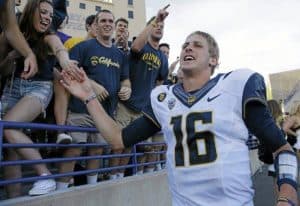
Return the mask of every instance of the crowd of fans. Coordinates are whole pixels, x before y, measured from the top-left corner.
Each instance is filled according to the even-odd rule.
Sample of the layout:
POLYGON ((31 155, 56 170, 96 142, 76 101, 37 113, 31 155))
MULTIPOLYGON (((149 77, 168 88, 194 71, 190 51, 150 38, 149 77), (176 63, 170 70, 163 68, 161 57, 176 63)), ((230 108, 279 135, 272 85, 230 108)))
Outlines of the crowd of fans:
MULTIPOLYGON (((133 41, 129 41, 129 21, 124 18, 115 19, 114 14, 108 10, 102 10, 86 18, 85 27, 87 32, 85 37, 71 36, 63 32, 63 27, 68 21, 65 1, 37 0, 28 0, 24 10, 16 15, 14 6, 19 5, 20 1, 7 0, 0 3, 0 12, 2 32, 0 38, 0 55, 2 119, 7 121, 30 122, 34 121, 85 127, 95 127, 93 120, 86 110, 85 103, 68 93, 61 84, 61 70, 66 72, 79 81, 82 77, 78 69, 83 68, 92 83, 94 92, 107 113, 123 128, 128 125, 142 115, 142 109, 147 103, 152 89, 161 84, 173 84, 182 81, 181 68, 175 75, 176 66, 179 61, 178 57, 169 67, 168 63, 170 44, 160 42, 163 36, 164 22, 156 23, 153 18, 148 21, 145 27, 133 41)), ((61 131, 56 134, 58 138, 49 140, 58 144, 81 143, 107 143, 99 133, 83 133, 73 132, 69 133, 61 131)), ((32 189, 28 191, 30 195, 41 195, 57 190, 68 188, 74 180, 70 175, 56 180, 52 179, 40 180, 34 183, 32 189)), ((3 156, 4 160, 38 160, 43 158, 38 150, 30 148, 22 149, 6 149, 3 156)), ((138 163, 152 162, 166 159, 164 154, 159 155, 153 152, 166 151, 165 145, 152 146, 152 144, 138 145, 138 151, 146 154, 138 158, 138 163)), ((4 140, 9 143, 33 143, 32 136, 23 131, 7 128, 4 132, 4 140)), ((290 116, 286 117, 287 121, 283 128, 289 134, 292 141, 298 136, 297 128, 300 126, 299 107, 290 116)), ((119 154, 131 153, 132 148, 106 150, 101 147, 93 147, 86 150, 88 155, 100 155, 104 153, 119 154)), ((10 166, 3 168, 4 179, 13 179, 22 177, 21 166, 10 166)), ((138 167, 137 175, 163 169, 165 164, 160 163, 138 167)), ((72 172, 76 167, 76 161, 67 161, 57 165, 58 173, 72 172)), ((7 198, 21 196, 21 184, 13 184, 6 186, 7 198)), ((60 157, 79 157, 82 153, 80 147, 65 149, 60 153, 60 157)), ((51 174, 51 170, 44 164, 37 164, 32 167, 39 176, 46 176, 51 174)), ((112 158, 108 164, 112 167, 129 164, 130 157, 124 158, 112 158)), ((102 166, 100 159, 87 160, 85 165, 86 169, 96 169, 102 166)), ((111 171, 108 175, 108 179, 124 178, 125 169, 111 171)), ((270 102, 270 109, 279 127, 282 126, 282 112, 273 113, 275 106, 270 102)), ((95 172, 87 175, 86 180, 87 184, 93 184, 97 183, 99 175, 95 172)), ((157 134, 145 142, 163 142, 162 134, 157 134)), ((272 164, 272 160, 266 159, 266 156, 261 156, 262 161, 272 164)), ((295 142, 291 142, 298 152, 299 148, 295 142)))
MULTIPOLYGON (((177 61, 168 68, 169 45, 165 43, 160 44, 164 28, 163 22, 156 24, 152 17, 138 36, 134 37, 134 41, 129 41, 128 20, 124 18, 115 19, 114 14, 108 10, 103 10, 86 18, 85 27, 87 33, 85 37, 72 36, 63 32, 63 28, 68 22, 65 0, 28 0, 22 12, 17 9, 21 1, 9 1, 1 3, 1 13, 5 11, 11 15, 1 16, 0 59, 2 94, 1 101, 2 105, 1 118, 7 121, 30 122, 41 122, 86 127, 94 127, 93 121, 82 102, 68 93, 61 84, 60 71, 66 71, 80 81, 79 68, 83 68, 90 79, 98 99, 108 114, 124 127, 141 115, 142 107, 146 104, 152 90, 156 85, 168 83, 175 83, 176 79, 173 74, 177 61), (18 39, 11 39, 10 34, 12 28, 19 33, 18 39), (17 45, 16 41, 23 41, 17 45)), ((58 144, 81 143, 106 143, 100 133, 85 133, 59 131, 58 134, 38 132, 37 140, 43 142, 54 142, 58 144), (58 136, 55 139, 51 135, 58 136), (47 141, 44 135, 48 136, 47 141)), ((40 195, 53 191, 67 188, 75 181, 71 176, 56 179, 49 179, 36 181, 28 195, 40 195)), ((44 158, 38 150, 31 148, 25 149, 5 149, 3 159, 7 161, 22 159, 29 160, 36 160, 44 158)), ((35 143, 35 133, 11 129, 4 131, 4 140, 9 143, 35 143)), ((138 152, 145 152, 145 155, 138 158, 138 163, 152 162, 158 160, 165 160, 165 155, 153 154, 154 151, 162 151, 166 149, 164 145, 154 146, 145 144, 138 147, 138 152)), ((87 155, 116 154, 130 153, 132 148, 117 150, 113 148, 108 150, 101 147, 87 148, 87 155)), ((22 177, 21 166, 3 167, 3 175, 5 179, 13 179, 22 177)), ((21 183, 6 185, 7 198, 17 197, 22 194, 21 183)), ((66 149, 53 154, 63 157, 79 157, 82 153, 80 147, 66 149)), ((75 161, 69 161, 56 165, 59 173, 71 172, 79 166, 75 161)), ((52 168, 44 164, 36 164, 31 166, 37 174, 41 176, 51 175, 52 168)), ((164 168, 164 164, 159 163, 138 168, 137 174, 141 174, 164 168)), ((130 157, 122 158, 112 158, 108 163, 111 167, 128 164, 130 157)), ((100 159, 86 161, 84 166, 88 169, 96 169, 102 166, 100 159)), ((115 179, 124 177, 125 169, 111 171, 108 175, 107 179, 115 179)), ((86 176, 87 185, 97 183, 99 175, 95 172, 86 176)), ((146 142, 163 142, 163 135, 159 134, 146 142)), ((51 155, 54 151, 46 152, 51 155)))

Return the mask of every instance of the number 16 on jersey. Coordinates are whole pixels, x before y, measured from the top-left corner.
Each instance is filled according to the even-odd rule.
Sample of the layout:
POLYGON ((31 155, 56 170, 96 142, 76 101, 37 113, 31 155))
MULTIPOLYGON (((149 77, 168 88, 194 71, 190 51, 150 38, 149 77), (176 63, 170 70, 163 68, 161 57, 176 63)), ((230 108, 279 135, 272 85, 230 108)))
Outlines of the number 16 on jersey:
POLYGON ((194 112, 189 114, 186 116, 180 115, 171 118, 170 124, 173 125, 173 133, 176 138, 175 153, 175 159, 176 167, 181 167, 194 166, 214 162, 217 158, 217 153, 215 143, 215 136, 213 132, 205 130, 203 131, 196 131, 196 123, 207 124, 212 124, 212 112, 194 112), (187 155, 187 158, 184 157, 187 155))

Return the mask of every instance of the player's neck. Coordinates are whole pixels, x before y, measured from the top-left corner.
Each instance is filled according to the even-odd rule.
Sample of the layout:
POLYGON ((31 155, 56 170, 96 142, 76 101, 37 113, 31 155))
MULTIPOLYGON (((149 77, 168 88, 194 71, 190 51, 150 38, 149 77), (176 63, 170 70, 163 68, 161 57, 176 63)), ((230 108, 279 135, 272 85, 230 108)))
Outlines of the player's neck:
POLYGON ((203 87, 210 79, 210 72, 202 71, 201 73, 193 74, 184 74, 183 83, 184 90, 187 92, 194 91, 203 87))

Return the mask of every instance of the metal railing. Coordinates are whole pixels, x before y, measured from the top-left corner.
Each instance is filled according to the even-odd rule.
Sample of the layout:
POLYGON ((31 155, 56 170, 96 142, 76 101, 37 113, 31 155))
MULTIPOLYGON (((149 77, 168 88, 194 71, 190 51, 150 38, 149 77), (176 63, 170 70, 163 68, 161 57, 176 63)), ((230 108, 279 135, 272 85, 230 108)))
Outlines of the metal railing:
POLYGON ((84 148, 95 147, 109 147, 109 145, 105 144, 88 143, 84 144, 67 144, 45 143, 21 144, 16 144, 4 143, 3 133, 5 129, 21 129, 40 130, 54 131, 75 132, 83 132, 96 133, 99 131, 95 128, 88 128, 73 126, 63 126, 51 124, 17 122, 1 121, 0 119, 0 167, 19 165, 47 164, 52 163, 57 163, 71 161, 79 161, 97 159, 107 159, 119 157, 120 158, 131 157, 132 159, 131 163, 121 166, 100 168, 91 170, 77 171, 69 172, 67 173, 53 174, 46 176, 37 176, 20 178, 4 180, 5 179, 0 179, 0 186, 17 183, 33 182, 38 180, 58 178, 68 176, 75 176, 88 174, 93 173, 103 173, 118 169, 125 169, 132 168, 132 174, 136 174, 138 166, 144 166, 151 165, 159 163, 164 163, 164 160, 137 164, 137 157, 146 154, 161 154, 165 151, 147 152, 143 153, 137 152, 136 145, 161 145, 165 144, 164 142, 146 143, 141 143, 134 145, 132 149, 132 153, 124 154, 101 155, 89 156, 72 157, 64 158, 60 157, 52 158, 47 158, 35 160, 28 160, 6 161, 2 161, 3 153, 3 149, 32 148, 61 148, 80 147, 84 148))

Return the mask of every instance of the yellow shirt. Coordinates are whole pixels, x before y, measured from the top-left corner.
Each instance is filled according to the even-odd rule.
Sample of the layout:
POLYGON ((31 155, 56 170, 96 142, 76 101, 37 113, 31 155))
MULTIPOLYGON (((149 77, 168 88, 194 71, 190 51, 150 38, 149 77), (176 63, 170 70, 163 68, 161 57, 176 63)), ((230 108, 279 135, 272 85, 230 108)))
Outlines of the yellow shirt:
POLYGON ((84 41, 84 38, 80 37, 71 37, 73 38, 69 38, 64 44, 65 48, 68 50, 72 49, 74 46, 83 41, 84 41))

